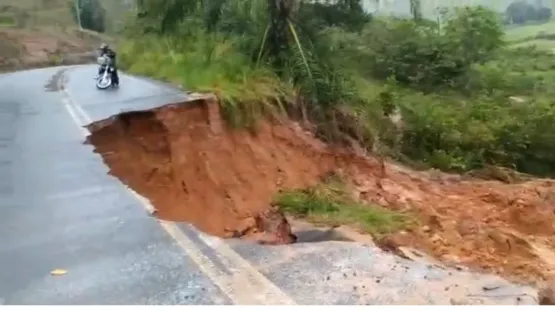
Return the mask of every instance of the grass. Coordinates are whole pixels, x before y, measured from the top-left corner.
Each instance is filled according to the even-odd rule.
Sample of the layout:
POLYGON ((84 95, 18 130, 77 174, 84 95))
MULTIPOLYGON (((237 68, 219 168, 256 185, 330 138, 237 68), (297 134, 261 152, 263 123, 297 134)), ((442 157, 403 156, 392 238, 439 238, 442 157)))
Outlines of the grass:
POLYGON ((521 42, 521 41, 533 38, 542 33, 547 35, 551 34, 555 34, 555 21, 548 21, 550 22, 539 24, 530 24, 528 25, 511 27, 506 30, 506 40, 510 43, 521 42))
POLYGON ((234 49, 234 43, 205 33, 197 33, 189 37, 183 44, 166 39, 161 39, 145 37, 140 41, 130 41, 122 44, 120 49, 121 67, 132 73, 147 76, 180 85, 191 91, 213 93, 219 98, 224 113, 231 125, 239 127, 253 125, 255 120, 262 114, 271 113, 285 109, 282 103, 292 102, 293 90, 289 84, 280 80, 272 71, 262 66, 257 68, 245 57, 234 49))
POLYGON ((14 17, 10 15, 6 14, 0 14, 0 27, 12 27, 16 25, 16 21, 14 17))
POLYGON ((514 26, 507 29, 505 33, 505 38, 508 44, 509 48, 519 48, 533 46, 540 50, 552 52, 555 48, 555 40, 551 40, 550 36, 555 36, 555 21, 549 21, 551 22, 536 24, 531 24, 520 26, 514 26))
POLYGON ((555 48, 555 40, 537 39, 536 39, 528 41, 524 41, 513 44, 510 45, 510 48, 518 48, 522 47, 535 46, 538 50, 553 51, 555 48))
POLYGON ((413 218, 408 215, 399 213, 374 205, 358 202, 352 198, 345 183, 338 177, 332 177, 323 183, 307 189, 282 192, 277 195, 274 202, 282 211, 288 214, 305 219, 316 224, 349 225, 353 226, 375 236, 391 233, 401 230, 410 226, 413 222, 413 218))

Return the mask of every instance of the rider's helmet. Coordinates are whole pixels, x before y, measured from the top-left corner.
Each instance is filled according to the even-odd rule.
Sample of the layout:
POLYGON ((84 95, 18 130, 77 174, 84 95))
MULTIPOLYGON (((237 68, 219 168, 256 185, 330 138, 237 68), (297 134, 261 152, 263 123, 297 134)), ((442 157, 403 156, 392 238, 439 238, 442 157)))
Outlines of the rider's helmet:
POLYGON ((102 43, 100 46, 100 50, 103 52, 106 52, 109 48, 109 47, 106 43, 102 43))

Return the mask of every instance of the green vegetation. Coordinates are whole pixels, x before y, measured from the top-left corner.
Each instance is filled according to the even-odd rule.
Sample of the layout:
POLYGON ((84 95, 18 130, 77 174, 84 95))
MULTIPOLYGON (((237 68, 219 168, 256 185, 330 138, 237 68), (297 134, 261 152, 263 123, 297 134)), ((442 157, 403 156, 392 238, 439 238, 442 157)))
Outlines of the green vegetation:
POLYGON ((531 24, 520 26, 512 26, 507 29, 506 34, 506 40, 511 43, 516 42, 520 42, 534 38, 538 36, 547 35, 555 35, 555 21, 550 21, 550 22, 539 24, 531 24))
POLYGON ((555 47, 555 21, 551 20, 550 21, 540 22, 533 22, 515 26, 508 26, 506 30, 506 40, 510 48, 534 47, 540 50, 552 52, 555 47))
POLYGON ((11 27, 16 25, 16 20, 14 16, 7 14, 0 14, 0 27, 11 27))
POLYGON ((249 60, 234 50, 234 42, 203 32, 188 35, 190 42, 170 39, 161 40, 151 36, 146 36, 142 40, 130 42, 121 46, 119 52, 122 56, 121 64, 132 72, 184 85, 188 88, 201 92, 213 92, 221 99, 224 112, 228 113, 229 120, 235 126, 251 125, 259 117, 267 113, 276 112, 277 109, 285 110, 283 103, 292 101, 293 87, 280 79, 269 68, 250 66, 249 60), (128 59, 133 56, 133 63, 128 59), (243 113, 232 113, 239 110, 243 113))
POLYGON ((324 139, 341 143, 348 136, 357 140, 366 148, 415 165, 455 171, 465 171, 490 166, 501 166, 537 175, 553 175, 555 171, 555 153, 550 151, 555 142, 555 95, 552 87, 555 83, 555 60, 550 52, 531 47, 516 47, 505 44, 502 21, 498 14, 483 7, 467 7, 446 11, 437 21, 423 19, 418 8, 420 1, 411 1, 413 18, 374 18, 364 13, 359 0, 339 0, 316 3, 300 0, 228 0, 200 1, 138 0, 138 16, 127 26, 127 38, 121 49, 122 65, 132 72, 176 82, 191 90, 215 92, 219 95, 226 114, 235 125, 252 124, 258 117, 270 113, 288 113, 290 117, 310 120, 324 139))
POLYGON ((508 21, 515 24, 523 24, 529 22, 543 22, 547 21, 551 18, 552 14, 552 10, 548 7, 545 6, 540 3, 532 4, 524 0, 518 0, 511 3, 506 10, 506 16, 508 21))
POLYGON ((319 224, 344 224, 353 225, 373 235, 377 235, 391 233, 401 230, 414 223, 410 216, 398 213, 376 206, 361 203, 356 201, 349 195, 347 186, 339 178, 334 177, 321 184, 307 189, 290 191, 279 193, 273 203, 278 206, 283 212, 306 219, 311 222, 319 224))
POLYGON ((80 22, 82 27, 85 29, 92 30, 100 33, 104 32, 106 28, 105 23, 105 19, 106 11, 99 0, 80 0, 70 4, 71 11, 76 23, 80 22), (79 8, 79 16, 77 16, 77 8, 79 8))

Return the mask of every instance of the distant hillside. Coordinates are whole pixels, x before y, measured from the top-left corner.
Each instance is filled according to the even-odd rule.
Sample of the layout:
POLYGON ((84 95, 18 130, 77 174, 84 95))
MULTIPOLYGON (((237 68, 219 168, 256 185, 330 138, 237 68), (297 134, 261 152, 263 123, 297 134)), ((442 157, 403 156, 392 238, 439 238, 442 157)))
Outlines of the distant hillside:
POLYGON ((123 17, 126 12, 126 1, 114 0, 102 0, 102 5, 106 8, 107 34, 100 34, 89 31, 79 31, 71 11, 72 0, 0 0, 0 71, 15 70, 52 65, 66 64, 87 62, 91 60, 91 52, 95 50, 101 42, 113 42, 112 36, 113 32, 122 26, 123 17))
MULTIPOLYGON (((12 26, 18 28, 29 28, 37 26, 60 27, 75 27, 76 23, 73 17, 70 9, 75 0, 0 0, 0 27, 5 27, 12 26)), ((101 0, 101 4, 106 10, 106 26, 107 32, 111 33, 116 32, 122 28, 124 19, 126 15, 133 6, 134 0, 101 0)))
POLYGON ((3 18, 4 23, 2 23, 4 27, 9 26, 13 26, 17 28, 29 28, 35 26, 58 26, 63 27, 72 26, 76 25, 69 9, 72 0, 0 0, 0 14, 3 18), (13 17, 12 21, 12 25, 9 25, 9 17, 13 17))
MULTIPOLYGON (((482 5, 501 12, 504 11, 513 0, 421 0, 422 10, 423 14, 429 18, 435 16, 436 8, 441 7, 456 7, 465 6, 482 5)), ((409 15, 410 11, 410 0, 363 0, 364 7, 370 12, 379 12, 379 14, 390 15, 409 15)), ((543 5, 550 7, 555 10, 555 0, 543 0, 543 5)))

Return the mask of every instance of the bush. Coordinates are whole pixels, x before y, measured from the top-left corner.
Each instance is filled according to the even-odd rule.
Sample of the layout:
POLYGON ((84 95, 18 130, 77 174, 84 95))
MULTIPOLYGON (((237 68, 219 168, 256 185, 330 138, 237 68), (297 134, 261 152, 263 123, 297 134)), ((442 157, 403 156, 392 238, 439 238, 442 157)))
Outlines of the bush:
POLYGON ((489 165, 498 165, 537 175, 548 176, 555 173, 555 155, 546 147, 555 142, 555 103, 551 100, 529 100, 525 102, 514 102, 503 96, 480 96, 463 100, 447 96, 406 93, 397 95, 397 103, 403 110, 406 126, 403 133, 401 152, 412 159, 421 161, 432 167, 459 172, 480 168, 489 165))
POLYGON ((300 9, 299 19, 309 19, 320 29, 328 27, 340 27, 348 30, 357 32, 363 29, 364 26, 372 20, 372 16, 365 12, 361 4, 361 0, 356 0, 349 3, 342 1, 338 1, 334 3, 322 3, 318 2, 310 3, 303 3, 300 9))
POLYGON ((17 25, 16 24, 16 18, 11 14, 0 14, 0 27, 4 27, 9 26, 9 27, 17 25))
POLYGON ((73 15, 76 22, 80 21, 83 28, 99 32, 101 33, 105 31, 105 10, 99 0, 79 0, 79 19, 77 16, 77 12, 73 0, 70 4, 71 11, 73 15))
POLYGON ((370 24, 363 34, 362 38, 369 48, 372 54, 370 69, 372 75, 377 78, 384 79, 392 76, 400 83, 415 86, 427 91, 441 87, 453 85, 455 80, 467 73, 473 64, 486 62, 495 51, 501 47, 503 34, 498 16, 493 12, 482 7, 467 7, 458 9, 447 15, 445 25, 435 23, 406 20, 381 20, 370 24))
POLYGON ((438 28, 420 24, 411 20, 382 20, 369 25, 363 34, 363 41, 368 44, 372 53, 369 66, 371 76, 380 79, 385 79, 391 76, 401 83, 409 85, 415 85, 425 88, 446 84, 448 80, 458 76, 464 72, 464 64, 458 59, 447 51, 447 44, 438 33, 438 28))

